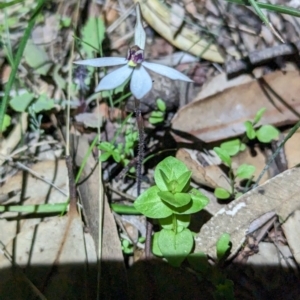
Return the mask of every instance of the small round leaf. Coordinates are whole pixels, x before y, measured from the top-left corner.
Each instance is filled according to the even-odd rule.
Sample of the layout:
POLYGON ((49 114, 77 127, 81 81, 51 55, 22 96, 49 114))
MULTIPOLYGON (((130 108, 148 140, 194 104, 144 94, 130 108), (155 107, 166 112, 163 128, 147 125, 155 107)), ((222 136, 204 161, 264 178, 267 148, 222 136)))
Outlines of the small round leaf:
POLYGON ((161 112, 165 112, 166 110, 166 103, 160 98, 159 97, 156 101, 156 103, 158 108, 161 112))
POLYGON ((244 179, 248 179, 252 176, 256 169, 253 165, 245 164, 243 164, 239 166, 236 172, 236 176, 239 178, 244 179))
POLYGON ((147 217, 156 219, 159 218, 165 218, 169 216, 173 213, 171 209, 164 203, 158 195, 158 192, 160 192, 159 188, 157 186, 153 186, 148 189, 139 196, 136 200, 134 204, 134 206, 136 209, 147 217))
POLYGON ((213 149, 222 161, 224 163, 229 167, 230 167, 232 162, 230 157, 227 151, 223 149, 222 149, 219 147, 214 147, 213 149))
POLYGON ((230 192, 223 188, 217 187, 214 192, 214 195, 219 199, 226 199, 230 198, 231 195, 230 192))
POLYGON ((192 250, 194 244, 194 240, 191 232, 187 229, 185 229, 179 233, 175 233, 173 230, 162 229, 159 234, 158 239, 158 245, 161 252, 171 265, 178 267, 180 266, 182 262, 192 250))
POLYGON ((234 156, 235 155, 240 151, 241 141, 238 139, 233 139, 235 140, 228 141, 221 144, 220 147, 221 149, 226 151, 230 156, 234 156))
POLYGON ((273 140, 277 138, 279 136, 279 132, 274 126, 270 125, 264 125, 260 127, 256 132, 257 137, 260 142, 265 143, 269 143, 273 140))

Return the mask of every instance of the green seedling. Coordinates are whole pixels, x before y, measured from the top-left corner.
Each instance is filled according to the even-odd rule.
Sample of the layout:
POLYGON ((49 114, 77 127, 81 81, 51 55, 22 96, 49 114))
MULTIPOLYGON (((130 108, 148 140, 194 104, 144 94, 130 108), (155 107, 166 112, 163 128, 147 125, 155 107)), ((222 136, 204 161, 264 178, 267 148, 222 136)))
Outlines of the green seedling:
POLYGON ((191 214, 202 210, 209 202, 208 198, 190 185, 191 171, 180 161, 173 157, 167 157, 157 165, 154 175, 156 185, 152 186, 140 195, 134 203, 134 207, 145 216, 154 219, 158 219, 161 229, 160 231, 155 233, 153 238, 152 245, 153 253, 158 256, 163 256, 172 266, 180 266, 183 261, 191 252, 194 245, 194 240, 192 232, 188 228, 190 221, 191 214))
POLYGON ((213 298, 217 300, 234 300, 234 285, 232 281, 228 279, 222 270, 223 264, 230 251, 231 246, 230 241, 230 234, 224 233, 219 239, 216 245, 216 249, 217 259, 215 265, 211 265, 208 261, 206 254, 202 252, 193 253, 188 255, 187 259, 189 263, 193 268, 197 272, 199 280, 204 281, 210 282, 214 288, 212 292, 213 298))
POLYGON ((228 199, 234 197, 238 197, 242 194, 237 192, 234 188, 236 178, 245 179, 251 179, 255 171, 255 167, 247 164, 241 164, 236 171, 234 175, 231 164, 231 157, 246 149, 245 143, 256 138, 263 143, 268 143, 279 136, 279 132, 274 126, 270 125, 262 125, 259 129, 255 129, 255 126, 259 123, 265 112, 267 108, 261 108, 256 114, 252 121, 248 120, 244 124, 246 131, 245 136, 241 139, 236 139, 222 143, 219 147, 215 147, 214 149, 217 154, 225 165, 229 168, 229 176, 232 189, 229 191, 221 187, 217 187, 214 192, 215 196, 219 199, 228 199))
MULTIPOLYGON (((114 141, 117 137, 117 136, 114 138, 112 142, 101 142, 98 147, 102 152, 100 158, 101 161, 107 161, 111 156, 115 162, 119 163, 121 162, 125 167, 134 156, 134 147, 136 146, 138 139, 138 132, 134 131, 133 132, 130 128, 126 130, 125 135, 125 140, 124 144, 121 144, 115 145, 114 141)), ((129 171, 134 171, 134 167, 133 169, 129 171)), ((118 132, 117 135, 119 134, 118 132)))
POLYGON ((224 164, 229 168, 229 172, 228 173, 230 181, 231 187, 231 191, 229 191, 223 188, 219 187, 216 188, 214 192, 215 195, 218 199, 225 200, 230 198, 239 196, 239 194, 235 189, 235 181, 237 178, 244 179, 251 179, 256 169, 254 166, 248 164, 244 164, 240 165, 234 174, 232 167, 232 163, 230 155, 223 149, 215 146, 214 150, 224 164))
POLYGON ((164 121, 166 113, 166 105, 164 101, 160 98, 159 98, 156 100, 157 110, 153 111, 150 116, 149 118, 149 122, 154 125, 157 124, 161 123, 164 121))
POLYGON ((246 134, 249 140, 252 140, 256 138, 261 142, 264 143, 270 143, 271 141, 279 136, 279 132, 274 126, 270 125, 263 125, 258 129, 257 130, 254 128, 261 119, 263 115, 266 110, 266 108, 261 108, 257 113, 253 121, 245 121, 244 125, 246 129, 246 134))

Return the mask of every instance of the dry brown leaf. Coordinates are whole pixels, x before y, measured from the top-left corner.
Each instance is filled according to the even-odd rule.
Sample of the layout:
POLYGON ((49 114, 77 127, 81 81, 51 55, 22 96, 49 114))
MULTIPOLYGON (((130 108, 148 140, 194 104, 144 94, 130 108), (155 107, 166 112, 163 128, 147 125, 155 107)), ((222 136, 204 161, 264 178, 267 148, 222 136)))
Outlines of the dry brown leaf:
POLYGON ((216 259, 216 244, 218 240, 223 233, 229 233, 232 246, 229 258, 235 255, 245 240, 249 227, 253 228, 252 223, 260 217, 267 213, 273 212, 279 216, 280 221, 284 222, 289 216, 293 212, 300 207, 299 197, 300 189, 299 179, 300 173, 300 168, 294 168, 284 172, 251 191, 245 194, 238 199, 233 201, 220 210, 216 215, 205 224, 195 238, 196 241, 195 252, 201 251, 216 259))
POLYGON ((142 1, 134 0, 136 3, 139 2, 141 7, 143 17, 151 27, 155 29, 158 33, 172 44, 181 50, 189 52, 195 55, 199 56, 199 53, 205 59, 220 63, 224 62, 224 58, 218 50, 217 46, 204 38, 204 37, 197 34, 192 30, 184 26, 180 31, 174 38, 173 32, 169 23, 171 13, 167 6, 162 3, 158 0, 154 0, 142 1))
MULTIPOLYGON (((285 143, 284 147, 284 151, 287 159, 288 167, 291 168, 295 166, 300 163, 300 130, 297 130, 289 140, 285 143)), ((284 135, 286 136, 288 132, 285 132, 284 135)))
MULTIPOLYGON (((104 190, 102 185, 102 191, 104 199, 104 204, 102 238, 102 255, 101 259, 102 263, 102 277, 101 281, 102 295, 103 299, 120 299, 122 294, 127 290, 126 270, 125 269, 124 260, 115 220, 108 203, 108 201, 104 194, 104 190)), ((80 181, 79 189, 82 201, 83 208, 90 232, 93 238, 97 249, 98 249, 99 233, 99 188, 102 184, 101 179, 99 179, 99 169, 94 158, 92 153, 85 159, 85 156, 89 148, 89 144, 87 138, 82 136, 77 137, 76 146, 76 162, 77 166, 81 166, 85 160, 86 160, 80 181)))
MULTIPOLYGON (((61 160, 62 161, 43 161, 32 166, 31 170, 42 176, 54 184, 58 188, 65 192, 65 194, 50 185, 46 182, 26 172, 19 172, 14 176, 8 179, 5 184, 1 187, 1 191, 0 195, 9 195, 13 192, 17 192, 15 196, 9 198, 6 204, 18 204, 31 205, 57 203, 62 203, 67 201, 67 171, 65 161, 61 160)), ((0 241, 5 244, 9 241, 14 238, 17 232, 28 228, 37 224, 41 221, 41 218, 32 218, 17 220, 13 221, 5 218, 15 218, 19 213, 9 212, 1 213, 0 228, 5 228, 5 230, 0 230, 0 241)))
POLYGON ((22 113, 21 115, 20 122, 17 123, 7 138, 3 139, 0 143, 0 167, 5 161, 4 157, 8 156, 12 151, 17 146, 20 141, 20 140, 27 128, 28 124, 27 117, 28 119, 28 114, 26 113, 22 113))
POLYGON ((182 25, 184 21, 185 14, 185 10, 184 7, 177 3, 173 3, 171 6, 170 24, 172 31, 173 29, 173 34, 177 33, 178 30, 182 25))
POLYGON ((192 178, 196 183, 201 184, 207 186, 211 188, 221 187, 227 190, 231 188, 229 183, 226 179, 227 176, 225 174, 218 166, 212 165, 207 166, 203 167, 197 159, 194 151, 186 149, 181 149, 177 151, 176 157, 184 163, 192 173, 192 178))
POLYGON ((282 226, 285 236, 288 242, 288 244, 292 252, 295 259, 300 266, 300 238, 299 240, 300 232, 300 225, 299 227, 300 221, 300 211, 296 210, 288 219, 282 226))
MULTIPOLYGON (((14 257, 14 263, 17 267, 17 271, 30 280, 47 299, 56 299, 59 293, 59 298, 64 299, 84 299, 88 295, 93 298, 95 297, 96 254, 92 238, 83 233, 83 227, 80 217, 73 218, 69 228, 68 225, 68 216, 62 217, 54 217, 37 225, 31 227, 17 234, 16 238, 7 244, 5 248, 9 255, 14 257), (67 231, 66 239, 64 241, 64 233, 67 231)), ((2 254, 0 257, 0 269, 7 272, 6 276, 3 276, 0 285, 1 295, 2 299, 33 299, 33 290, 30 290, 28 283, 16 272, 12 272, 12 263, 2 254), (12 285, 16 288, 11 289, 12 285)))
MULTIPOLYGON (((240 152, 236 155, 232 157, 232 167, 235 173, 239 166, 243 164, 248 164, 254 166, 256 169, 254 173, 254 177, 253 181, 255 181, 261 173, 264 168, 266 163, 266 159, 261 149, 257 146, 255 147, 254 147, 253 151, 255 155, 252 155, 249 147, 247 147, 245 151, 240 152)), ((269 176, 267 172, 266 172, 260 182, 260 183, 264 183, 265 181, 269 179, 269 176)))
POLYGON ((245 132, 243 123, 247 120, 252 120, 258 110, 264 107, 267 109, 260 123, 261 124, 271 124, 277 126, 291 124, 298 120, 300 112, 299 97, 300 92, 299 77, 298 71, 291 71, 283 73, 279 71, 267 75, 257 80, 231 88, 201 100, 193 102, 180 109, 173 119, 172 123, 172 127, 176 133, 175 137, 177 141, 187 141, 187 139, 179 136, 180 132, 189 134, 205 142, 211 142, 229 138, 239 135, 245 132))

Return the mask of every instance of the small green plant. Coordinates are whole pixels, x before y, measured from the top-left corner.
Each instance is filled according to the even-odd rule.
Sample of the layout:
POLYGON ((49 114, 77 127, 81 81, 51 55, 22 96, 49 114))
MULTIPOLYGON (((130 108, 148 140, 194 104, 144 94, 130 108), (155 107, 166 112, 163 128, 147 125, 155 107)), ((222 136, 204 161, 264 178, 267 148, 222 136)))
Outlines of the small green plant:
POLYGON ((156 100, 157 110, 151 112, 151 114, 149 118, 149 122, 154 125, 154 124, 158 124, 163 122, 165 118, 166 112, 166 103, 160 98, 159 98, 156 100))
POLYGON ((229 191, 223 188, 219 187, 216 188, 214 192, 215 196, 219 199, 228 199, 234 196, 234 197, 238 197, 240 195, 235 189, 235 182, 236 178, 245 179, 250 179, 255 171, 256 170, 254 166, 248 164, 244 164, 240 165, 234 174, 232 167, 232 161, 230 156, 227 151, 219 147, 215 147, 214 150, 219 157, 222 161, 229 169, 228 175, 230 180, 231 187, 231 191, 229 191))
POLYGON ((194 244, 194 239, 193 234, 188 228, 190 222, 191 214, 202 210, 209 202, 208 198, 190 185, 191 173, 184 163, 173 157, 167 157, 157 165, 154 175, 156 185, 152 186, 140 195, 134 203, 134 207, 145 216, 153 219, 157 219, 161 227, 160 231, 155 233, 152 242, 152 249, 154 254, 166 258, 169 263, 174 266, 179 266, 183 261, 192 251, 194 244))
POLYGON ((215 147, 214 150, 219 157, 226 166, 230 168, 228 173, 232 189, 229 191, 221 187, 217 187, 214 192, 215 196, 219 199, 223 199, 236 198, 242 194, 236 191, 234 187, 236 178, 245 179, 251 179, 255 171, 255 167, 251 165, 245 164, 240 165, 235 173, 233 172, 232 165, 231 157, 246 149, 246 143, 250 140, 257 138, 260 142, 265 143, 270 143, 273 139, 278 138, 279 132, 274 126, 270 125, 264 125, 257 129, 253 128, 258 124, 266 110, 266 108, 261 108, 256 114, 253 121, 246 121, 244 124, 246 131, 245 135, 242 140, 238 139, 231 140, 223 143, 219 147, 215 147))
POLYGON ((125 133, 125 140, 124 144, 119 144, 115 145, 114 141, 110 142, 101 142, 99 145, 99 149, 103 152, 100 157, 101 162, 106 161, 111 157, 113 158, 115 162, 119 163, 120 162, 125 166, 129 163, 130 159, 130 158, 134 157, 134 148, 138 140, 138 132, 136 131, 132 131, 132 129, 128 128, 125 133))
POLYGON ((224 233, 219 239, 216 245, 216 253, 217 259, 215 265, 211 265, 208 261, 206 254, 202 252, 193 253, 187 256, 187 259, 189 263, 198 274, 199 281, 205 280, 211 283, 214 288, 212 292, 213 298, 217 300, 234 300, 234 286, 233 281, 229 280, 224 273, 222 269, 224 262, 230 251, 231 246, 230 243, 230 236, 228 233, 224 233))

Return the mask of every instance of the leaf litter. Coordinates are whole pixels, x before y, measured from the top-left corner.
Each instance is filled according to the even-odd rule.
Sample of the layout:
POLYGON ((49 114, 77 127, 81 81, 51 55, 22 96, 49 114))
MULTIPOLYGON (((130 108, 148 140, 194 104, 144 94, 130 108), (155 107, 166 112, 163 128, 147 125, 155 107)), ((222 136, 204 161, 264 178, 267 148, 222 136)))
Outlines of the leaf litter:
MULTIPOLYGON (((265 175, 262 181, 264 185, 255 189, 226 205, 215 198, 211 189, 217 187, 230 188, 226 170, 211 149, 218 143, 241 135, 244 131, 243 122, 252 119, 260 108, 267 107, 266 113, 259 124, 269 124, 280 126, 292 125, 299 119, 298 100, 298 70, 275 71, 267 65, 253 71, 256 78, 246 75, 228 81, 221 65, 217 69, 215 64, 198 62, 198 56, 204 48, 209 48, 202 57, 210 61, 222 63, 226 57, 240 59, 253 50, 278 45, 276 38, 247 9, 239 14, 230 13, 229 28, 236 28, 230 32, 225 28, 215 30, 220 24, 220 14, 227 10, 223 1, 218 9, 210 0, 187 7, 171 1, 168 6, 152 0, 142 4, 142 8, 152 41, 150 58, 163 60, 165 64, 180 63, 178 48, 191 53, 193 58, 177 67, 182 71, 185 67, 198 69, 196 74, 188 73, 193 79, 202 67, 206 74, 195 84, 186 88, 171 86, 169 82, 154 76, 154 92, 141 104, 153 103, 152 108, 145 111, 147 150, 161 151, 170 146, 164 141, 166 129, 147 125, 148 112, 152 112, 157 96, 166 101, 168 118, 176 132, 174 148, 192 137, 193 141, 202 142, 202 146, 189 149, 182 147, 175 155, 184 162, 193 173, 194 185, 211 199, 206 211, 213 217, 196 232, 196 250, 203 251, 212 258, 216 258, 215 245, 218 237, 226 231, 231 234, 232 247, 230 257, 252 244, 247 240, 243 246, 249 228, 262 227, 266 221, 260 218, 270 212, 279 216, 275 221, 275 227, 283 230, 283 246, 274 239, 267 243, 263 241, 257 243, 262 260, 255 261, 257 253, 249 258, 249 263, 258 266, 269 264, 279 266, 275 250, 279 249, 282 258, 295 268, 292 255, 299 264, 297 237, 298 211, 297 186, 298 168, 291 169, 272 179, 270 174, 265 175), (209 27, 220 37, 211 43, 211 36, 197 27, 197 22, 209 27), (211 84, 202 85, 206 79, 211 79, 211 84), (156 34, 151 28, 157 31, 163 38, 156 34), (226 54, 218 50, 223 47, 226 54), (233 43, 240 44, 240 49, 233 43)), ((85 166, 79 187, 83 209, 83 217, 66 215, 30 218, 23 213, 20 222, 14 212, 2 213, 0 221, 5 229, 0 235, 4 253, 0 259, 1 269, 6 270, 7 274, 0 287, 2 295, 17 299, 26 295, 29 299, 35 295, 55 298, 59 289, 61 298, 76 299, 94 297, 96 289, 98 237, 98 209, 99 175, 95 159, 90 155, 89 161, 85 166), (16 274, 21 283, 14 291, 10 287, 16 274), (12 262, 16 267, 16 273, 12 273, 12 262), (74 282, 81 282, 80 286, 75 287, 74 282)), ((24 79, 27 93, 33 93, 36 100, 46 91, 37 111, 47 117, 39 124, 47 131, 48 121, 53 129, 55 114, 60 121, 67 80, 65 63, 71 43, 71 29, 67 26, 72 4, 67 4, 63 14, 53 16, 53 11, 47 11, 45 18, 35 29, 24 54, 25 68, 20 68, 20 76, 24 79), (53 77, 53 82, 46 80, 45 76, 53 77)), ((126 288, 126 264, 131 264, 143 256, 143 247, 137 240, 141 232, 145 232, 144 224, 134 216, 129 220, 120 216, 117 223, 105 197, 103 236, 103 269, 109 275, 102 279, 102 288, 111 296, 121 295, 126 288), (123 256, 120 237, 133 241, 133 257, 123 256), (118 288, 113 288, 120 279, 124 279, 118 288), (131 228, 132 224, 139 227, 137 231, 131 228), (120 263, 108 266, 112 260, 120 263)), ((0 194, 10 198, 6 204, 39 204, 64 202, 68 198, 54 187, 29 174, 22 192, 23 173, 16 173, 14 160, 24 159, 22 155, 10 156, 22 139, 22 134, 27 134, 27 107, 32 105, 31 100, 26 103, 11 105, 11 109, 22 112, 21 120, 12 115, 13 125, 9 135, 1 141, 0 152, 1 171, 4 178, 0 194)), ((118 51, 126 56, 128 41, 133 35, 133 21, 129 6, 134 2, 118 3, 113 1, 112 6, 104 8, 113 15, 106 15, 109 26, 109 37, 113 45, 119 45, 118 51), (126 19, 118 19, 123 15, 128 15, 126 19)), ((93 15, 101 9, 97 6, 90 6, 87 21, 80 24, 82 42, 77 51, 89 58, 94 56, 95 50, 104 40, 104 20, 93 15)), ((153 263, 152 267, 154 279, 149 278, 149 269, 134 267, 129 272, 129 288, 137 300, 146 294, 153 295, 160 284, 157 279, 166 266, 153 263), (141 276, 144 287, 149 287, 149 282, 154 280, 156 285, 139 294, 134 292, 135 284, 141 276)), ((134 181, 128 177, 121 183, 115 182, 113 174, 121 165, 111 162, 103 164, 104 174, 111 181, 103 183, 112 193, 112 200, 128 204, 130 196, 136 198, 136 187, 134 181)), ((63 160, 36 162, 25 157, 25 163, 55 186, 67 191, 66 181, 68 177, 63 160)), ((82 164, 89 145, 95 136, 95 123, 88 113, 96 108, 89 106, 82 116, 74 112, 73 117, 80 123, 85 123, 86 128, 72 127, 76 135, 82 135, 85 141, 75 145, 78 168, 82 164)), ((268 148, 256 143, 232 158, 233 170, 245 162, 256 167, 253 180, 258 177, 266 162, 268 148)), ((282 18, 270 13, 270 19, 287 41, 295 40, 295 32, 300 31, 294 19, 282 14, 282 18)), ((290 169, 299 163, 298 131, 283 147, 290 169)), ((121 126, 107 114, 103 119, 102 128, 108 132, 102 134, 103 140, 112 140, 121 126)), ((143 188, 149 187, 153 181, 155 162, 150 163, 145 165, 143 188)), ((20 23, 15 23, 10 33, 16 42, 19 36, 18 29, 26 24, 22 18, 20 23)), ((182 292, 194 279, 168 268, 169 273, 175 274, 175 282, 186 276, 189 280, 182 292)), ((15 16, 20 5, 9 7, 8 15, 15 16)), ((84 86, 93 82, 92 73, 86 76, 84 86)), ((26 15, 34 3, 27 0, 28 4, 22 13, 26 15)), ((74 101, 79 98, 75 87, 71 92, 74 101)), ((115 140, 120 144, 125 138, 122 134, 115 140)), ((255 274, 252 278, 260 278, 261 274, 255 274)), ((84 98, 91 94, 87 89, 84 98)), ((237 186, 241 186, 243 182, 237 181, 237 186)), ((3 63, 3 52, 0 59, 3 63)))

